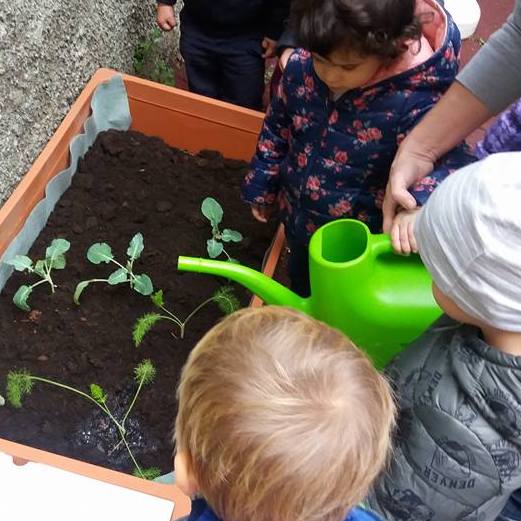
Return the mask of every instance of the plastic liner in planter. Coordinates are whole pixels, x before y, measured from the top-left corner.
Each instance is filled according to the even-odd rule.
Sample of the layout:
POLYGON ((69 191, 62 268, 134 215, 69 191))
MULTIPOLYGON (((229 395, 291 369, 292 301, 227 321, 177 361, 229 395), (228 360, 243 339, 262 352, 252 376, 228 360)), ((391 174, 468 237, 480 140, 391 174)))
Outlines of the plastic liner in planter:
POLYGON ((47 184, 44 198, 35 206, 26 220, 24 226, 13 240, 0 258, 0 293, 14 268, 3 262, 17 255, 25 255, 28 251, 45 226, 55 206, 70 185, 77 168, 78 162, 85 154, 100 132, 111 129, 122 130, 128 130, 131 123, 131 117, 127 93, 122 77, 115 74, 109 81, 98 86, 93 95, 91 103, 92 112, 84 125, 84 132, 74 137, 69 145, 70 153, 70 165, 51 179, 47 184))

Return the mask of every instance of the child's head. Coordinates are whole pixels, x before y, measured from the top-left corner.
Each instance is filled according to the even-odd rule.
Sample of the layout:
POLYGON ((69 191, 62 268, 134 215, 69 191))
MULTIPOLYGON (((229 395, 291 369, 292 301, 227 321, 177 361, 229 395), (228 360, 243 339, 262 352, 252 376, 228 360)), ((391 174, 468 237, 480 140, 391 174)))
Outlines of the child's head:
POLYGON ((415 14, 415 0, 293 0, 291 22, 300 46, 312 51, 315 70, 319 77, 333 90, 345 90, 352 89, 365 85, 376 73, 381 66, 396 58, 407 50, 407 42, 419 38, 421 33, 420 23, 415 14))
POLYGON ((432 275, 434 296, 445 312, 457 320, 482 327, 491 327, 497 330, 521 333, 521 153, 506 153, 493 155, 482 161, 469 165, 448 177, 433 193, 417 219, 414 230, 422 260, 432 275))
POLYGON ((363 498, 372 482, 386 462, 394 418, 394 404, 386 381, 372 366, 367 357, 339 332, 316 320, 286 308, 266 306, 262 308, 242 310, 226 318, 206 334, 192 352, 183 370, 178 393, 179 410, 176 422, 176 481, 186 493, 200 492, 219 517, 226 521, 341 521, 349 510, 363 498))

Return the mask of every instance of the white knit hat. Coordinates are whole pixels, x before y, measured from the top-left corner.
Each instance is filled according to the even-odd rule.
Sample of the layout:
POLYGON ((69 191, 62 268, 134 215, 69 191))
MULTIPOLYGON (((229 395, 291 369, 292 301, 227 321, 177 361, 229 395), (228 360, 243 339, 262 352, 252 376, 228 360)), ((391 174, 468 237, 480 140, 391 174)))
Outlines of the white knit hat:
POLYGON ((421 257, 437 286, 466 313, 495 328, 506 331, 521 332, 521 152, 491 155, 482 161, 471 164, 448 177, 433 193, 417 219, 414 229, 421 257))

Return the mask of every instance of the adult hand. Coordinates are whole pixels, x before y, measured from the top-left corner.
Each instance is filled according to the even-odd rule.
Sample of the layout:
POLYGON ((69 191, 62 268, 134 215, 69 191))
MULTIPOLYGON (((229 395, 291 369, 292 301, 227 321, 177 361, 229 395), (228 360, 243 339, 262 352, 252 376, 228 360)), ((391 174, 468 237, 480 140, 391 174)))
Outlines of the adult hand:
POLYGON ((256 220, 263 223, 267 223, 273 211, 273 206, 268 206, 255 204, 251 204, 251 210, 253 215, 256 220))
POLYGON ((392 245, 395 252, 404 255, 410 255, 410 253, 418 253, 418 248, 414 233, 414 225, 420 209, 416 208, 412 210, 403 210, 396 215, 392 224, 390 233, 392 245))
POLYGON ((276 48, 277 42, 274 40, 268 37, 264 37, 262 41, 262 46, 264 50, 264 52, 262 55, 263 58, 271 58, 275 56, 276 56, 276 48))
POLYGON ((176 19, 175 17, 173 5, 159 4, 157 5, 156 18, 157 24, 161 29, 165 31, 169 31, 173 29, 176 23, 176 19))
POLYGON ((409 146, 406 139, 403 143, 398 152, 392 165, 383 203, 382 207, 383 215, 383 231, 389 234, 395 218, 400 208, 406 210, 412 210, 416 208, 416 202, 413 196, 408 192, 408 188, 423 178, 431 172, 434 166, 434 161, 426 154, 416 151, 413 145, 409 146))
POLYGON ((290 57, 294 50, 294 48, 289 47, 284 49, 279 58, 278 64, 282 72, 285 68, 290 57))

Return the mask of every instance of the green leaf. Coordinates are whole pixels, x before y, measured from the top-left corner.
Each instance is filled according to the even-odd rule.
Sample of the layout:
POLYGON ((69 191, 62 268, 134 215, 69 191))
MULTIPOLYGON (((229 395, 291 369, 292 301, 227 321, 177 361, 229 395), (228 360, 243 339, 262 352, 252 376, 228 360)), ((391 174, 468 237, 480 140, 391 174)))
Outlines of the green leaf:
POLYGON ((115 271, 111 273, 108 279, 108 283, 111 285, 116 285, 127 281, 128 279, 127 273, 128 274, 127 270, 123 268, 120 268, 115 271))
POLYGON ((91 281, 80 281, 82 282, 78 283, 75 289, 73 297, 74 302, 78 305, 80 304, 79 299, 81 295, 85 288, 89 285, 91 281))
POLYGON ((37 274, 44 278, 46 277, 45 266, 45 261, 41 260, 38 260, 35 265, 34 270, 37 274))
POLYGON ((108 244, 104 243, 96 243, 91 245, 87 252, 87 256, 88 260, 94 264, 106 263, 110 262, 113 258, 111 248, 108 244))
POLYGON ((70 248, 70 242, 64 239, 59 238, 53 240, 50 245, 46 250, 46 259, 50 259, 66 253, 70 248))
POLYGON ((137 233, 131 240, 128 247, 127 251, 127 255, 130 259, 132 261, 139 258, 144 248, 143 234, 137 233))
POLYGON ((221 234, 221 239, 225 242, 241 242, 243 238, 243 237, 241 233, 237 231, 229 229, 224 229, 221 234))
POLYGON ((138 347, 141 343, 144 337, 157 322, 162 318, 160 314, 156 313, 148 313, 138 318, 134 326, 132 335, 135 346, 138 347))
POLYGON ((29 257, 22 255, 18 255, 8 260, 4 263, 14 267, 18 271, 30 270, 32 267, 32 261, 29 257))
POLYGON ((217 241, 214 239, 210 239, 208 240, 207 241, 207 251, 210 258, 215 258, 219 256, 222 252, 224 248, 222 243, 217 241))
POLYGON ((90 394, 93 399, 100 404, 104 404, 106 402, 107 398, 107 394, 105 394, 101 386, 100 386, 96 384, 90 384, 90 394))
POLYGON ((156 375, 156 370, 153 364, 150 359, 145 359, 136 366, 134 370, 135 377, 135 381, 139 384, 143 383, 145 385, 151 383, 154 379, 156 375))
POLYGON ((33 386, 33 381, 29 372, 25 370, 20 371, 10 371, 7 376, 6 394, 8 400, 14 408, 18 408, 22 407, 22 399, 25 394, 30 394, 33 386))
POLYGON ((27 300, 33 289, 31 286, 23 285, 18 288, 18 289, 13 298, 13 303, 19 308, 25 311, 30 311, 31 309, 29 305, 27 304, 27 300))
POLYGON ((64 255, 60 254, 53 258, 51 264, 51 268, 56 269, 64 269, 66 265, 66 260, 64 255))
POLYGON ((144 295, 150 295, 153 291, 153 285, 151 280, 149 276, 145 274, 141 274, 136 276, 133 282, 133 289, 137 292, 144 295))
POLYGON ((211 222, 212 226, 217 226, 222 220, 223 214, 223 210, 220 204, 214 199, 210 197, 208 197, 203 200, 201 207, 201 211, 206 218, 211 222))
POLYGON ((162 288, 151 295, 151 299, 154 304, 158 307, 164 306, 164 301, 163 292, 162 288))
POLYGON ((236 311, 241 307, 240 303, 238 299, 234 294, 232 286, 222 286, 216 291, 212 297, 217 304, 220 310, 225 314, 230 314, 236 311))
POLYGON ((133 476, 136 477, 147 480, 153 480, 157 478, 161 475, 161 471, 159 468, 155 467, 149 467, 151 468, 141 469, 135 468, 133 471, 133 476))

